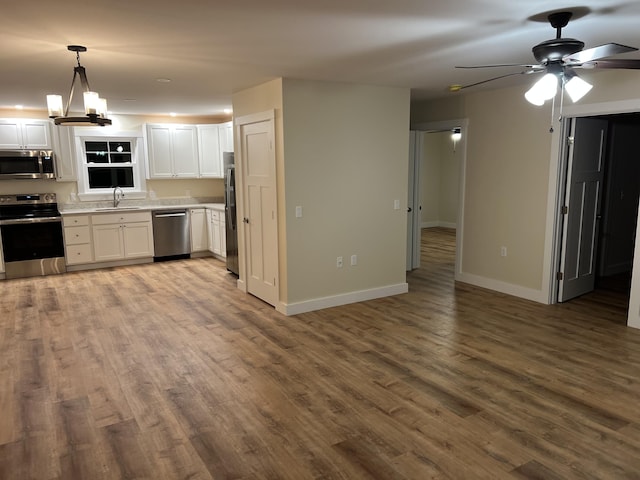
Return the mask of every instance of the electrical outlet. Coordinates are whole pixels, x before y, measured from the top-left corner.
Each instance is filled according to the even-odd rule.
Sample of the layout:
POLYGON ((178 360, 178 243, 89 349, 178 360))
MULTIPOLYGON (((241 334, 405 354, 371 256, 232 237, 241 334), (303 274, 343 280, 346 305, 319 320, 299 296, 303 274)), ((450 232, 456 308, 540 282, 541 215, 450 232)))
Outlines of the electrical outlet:
POLYGON ((396 199, 395 201, 394 199, 394 210, 399 210, 400 208, 400 200, 396 199))
POLYGON ((357 255, 353 254, 355 255, 351 255, 350 262, 352 267, 353 266, 357 265, 357 255))
POLYGON ((302 206, 296 206, 295 209, 295 217, 297 218, 301 218, 302 216, 302 206))
POLYGON ((507 248, 506 246, 502 246, 500 249, 500 256, 502 257, 506 257, 507 255, 507 248))
POLYGON ((342 256, 338 256, 336 262, 336 267, 338 268, 342 268, 343 266, 343 258, 342 256))

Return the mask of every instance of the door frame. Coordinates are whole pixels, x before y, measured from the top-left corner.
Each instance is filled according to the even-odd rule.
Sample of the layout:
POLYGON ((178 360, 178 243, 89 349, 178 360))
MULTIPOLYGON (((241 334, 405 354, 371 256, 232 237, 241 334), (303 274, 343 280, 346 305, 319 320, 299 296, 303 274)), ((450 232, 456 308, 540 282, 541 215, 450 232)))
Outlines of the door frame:
MULTIPOLYGON (((462 271, 464 228, 464 208, 465 202, 466 180, 467 150, 467 138, 469 134, 469 120, 465 118, 463 119, 455 119, 440 121, 419 123, 411 125, 410 129, 426 133, 435 133, 450 130, 459 127, 461 128, 462 138, 458 142, 456 148, 459 148, 461 153, 461 162, 459 171, 458 214, 456 225, 456 250, 455 259, 454 278, 457 282, 461 279, 462 271)), ((418 181, 418 190, 417 194, 420 195, 422 186, 418 181)))
MULTIPOLYGON (((627 113, 640 113, 640 98, 627 100, 565 106, 560 126, 552 132, 552 137, 550 153, 550 170, 547 209, 547 222, 543 271, 543 280, 542 291, 547 293, 548 303, 553 304, 558 303, 558 291, 557 268, 559 264, 560 246, 562 231, 561 214, 564 186, 566 182, 566 143, 562 139, 566 137, 566 119, 570 118, 627 113)), ((640 291, 634 295, 634 291, 640 283, 640 259, 637 254, 640 250, 640 236, 636 235, 634 262, 632 272, 632 287, 627 325, 640 328, 640 291)), ((640 231, 640 216, 639 214, 637 231, 640 231)))
MULTIPOLYGON (((275 176, 276 194, 275 205, 276 211, 275 216, 277 235, 279 238, 279 230, 278 221, 279 217, 277 193, 278 187, 277 162, 277 157, 275 137, 275 110, 267 110, 267 111, 250 114, 234 118, 234 142, 236 173, 236 204, 237 218, 243 218, 245 215, 245 201, 246 187, 244 165, 246 160, 242 144, 242 127, 250 124, 270 121, 272 125, 274 148, 275 176)), ((247 247, 244 228, 238 228, 238 266, 239 272, 237 284, 238 288, 248 294, 248 288, 246 280, 247 275, 246 254, 247 247)), ((281 311, 282 305, 280 301, 279 247, 274 253, 277 257, 275 262, 278 267, 278 277, 276 280, 276 310, 281 311)))

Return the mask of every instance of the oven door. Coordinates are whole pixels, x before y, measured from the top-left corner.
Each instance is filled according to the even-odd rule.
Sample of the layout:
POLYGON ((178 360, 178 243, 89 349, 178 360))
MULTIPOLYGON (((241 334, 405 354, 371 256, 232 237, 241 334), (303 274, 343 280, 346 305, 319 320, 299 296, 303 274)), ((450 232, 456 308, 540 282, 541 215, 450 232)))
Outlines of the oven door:
POLYGON ((5 265, 5 278, 16 278, 66 272, 64 253, 64 247, 61 217, 52 217, 54 218, 34 219, 2 220, 0 227, 5 265))

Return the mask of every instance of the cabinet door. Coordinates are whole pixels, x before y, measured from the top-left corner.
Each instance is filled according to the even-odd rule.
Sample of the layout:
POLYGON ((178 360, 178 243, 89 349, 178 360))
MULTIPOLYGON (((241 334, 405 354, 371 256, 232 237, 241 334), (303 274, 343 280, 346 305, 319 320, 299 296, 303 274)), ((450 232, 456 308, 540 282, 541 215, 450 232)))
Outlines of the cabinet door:
POLYGON ((199 167, 200 177, 213 178, 223 178, 223 172, 222 157, 220 153, 220 146, 218 125, 214 124, 210 125, 197 125, 199 167))
POLYGON ((121 224, 107 224, 101 225, 93 226, 93 237, 94 257, 96 262, 118 260, 124 258, 124 245, 121 224))
POLYGON ((76 168, 75 139, 73 133, 73 127, 55 126, 53 136, 53 147, 55 155, 56 169, 56 180, 62 182, 77 180, 76 168))
POLYGON ((212 211, 213 247, 213 253, 217 255, 222 255, 221 246, 220 223, 220 211, 212 211))
POLYGON ((233 122, 226 122, 218 125, 219 129, 220 147, 220 152, 234 152, 233 126, 233 122))
POLYGON ((169 126, 153 125, 147 125, 147 144, 148 152, 149 174, 149 178, 173 178, 172 153, 171 130, 169 126))
POLYGON ((20 125, 17 121, 0 120, 0 148, 5 149, 22 149, 22 138, 20 125))
POLYGON ((34 120, 25 120, 22 124, 22 139, 24 146, 23 148, 34 149, 43 149, 48 150, 52 148, 51 134, 50 131, 51 126, 49 122, 34 120))
POLYGON ((213 253, 213 242, 214 244, 213 235, 214 228, 213 230, 212 215, 212 210, 210 209, 206 209, 206 213, 207 235, 207 247, 209 251, 213 253))
POLYGON ((201 208, 196 209, 190 209, 191 237, 191 252, 197 252, 207 250, 208 241, 207 240, 207 231, 205 209, 201 208))
POLYGON ((172 147, 174 175, 179 178, 197 178, 199 173, 198 170, 198 156, 196 126, 176 126, 173 130, 172 140, 173 144, 172 147))
POLYGON ((140 222, 136 223, 128 223, 123 225, 122 227, 124 246, 124 254, 125 258, 130 258, 149 257, 153 256, 154 251, 153 247, 152 226, 150 222, 140 222))

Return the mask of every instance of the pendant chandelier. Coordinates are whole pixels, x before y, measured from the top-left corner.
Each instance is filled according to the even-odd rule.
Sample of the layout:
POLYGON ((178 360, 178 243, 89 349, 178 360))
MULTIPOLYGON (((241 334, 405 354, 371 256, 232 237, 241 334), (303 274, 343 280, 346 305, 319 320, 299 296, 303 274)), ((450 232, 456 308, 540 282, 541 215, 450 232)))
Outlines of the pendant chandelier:
POLYGON ((107 113, 107 104, 105 99, 99 97, 98 93, 91 91, 86 75, 85 68, 80 65, 80 52, 86 52, 88 48, 78 45, 69 45, 67 50, 76 52, 77 65, 74 69, 74 73, 68 100, 66 106, 63 111, 63 105, 62 96, 58 95, 47 95, 47 102, 49 117, 54 119, 55 125, 78 126, 103 126, 112 124, 111 120, 106 117, 107 113), (68 116, 69 110, 73 97, 76 80, 79 77, 83 92, 85 112, 86 116, 74 117, 68 116))

